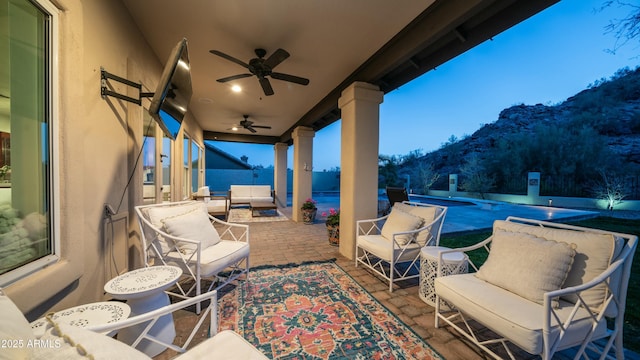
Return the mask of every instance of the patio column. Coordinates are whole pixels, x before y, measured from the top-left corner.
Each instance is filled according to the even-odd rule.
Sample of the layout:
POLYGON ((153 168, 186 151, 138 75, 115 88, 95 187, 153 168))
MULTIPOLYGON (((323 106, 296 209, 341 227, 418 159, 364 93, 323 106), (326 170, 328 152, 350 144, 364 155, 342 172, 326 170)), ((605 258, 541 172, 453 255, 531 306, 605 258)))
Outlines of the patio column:
POLYGON ((276 143, 274 146, 274 152, 275 156, 274 161, 274 188, 276 196, 275 200, 277 207, 285 208, 287 204, 287 155, 288 145, 285 143, 276 143))
POLYGON ((311 128, 302 126, 295 128, 292 134, 294 150, 293 169, 293 187, 292 210, 292 215, 293 221, 302 222, 302 215, 300 209, 304 201, 312 196, 312 172, 313 138, 316 134, 311 128))
POLYGON ((379 138, 379 105, 383 100, 383 94, 377 86, 362 82, 355 82, 342 92, 338 105, 341 110, 342 119, 341 124, 341 169, 340 192, 340 253, 350 259, 355 259, 355 246, 356 220, 371 218, 377 217, 378 194, 378 160, 379 138))

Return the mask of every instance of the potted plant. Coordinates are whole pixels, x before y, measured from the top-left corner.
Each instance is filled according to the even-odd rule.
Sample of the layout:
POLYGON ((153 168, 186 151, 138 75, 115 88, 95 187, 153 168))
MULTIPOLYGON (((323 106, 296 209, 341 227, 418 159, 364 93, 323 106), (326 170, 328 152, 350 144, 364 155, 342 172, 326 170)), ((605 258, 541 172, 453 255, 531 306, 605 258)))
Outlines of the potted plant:
POLYGON ((335 246, 339 245, 339 235, 340 213, 339 209, 330 208, 328 215, 325 211, 321 215, 327 218, 325 222, 327 229, 329 237, 329 241, 330 245, 334 245, 335 246))
POLYGON ((317 209, 316 205, 317 201, 316 201, 311 198, 307 198, 309 199, 306 199, 301 208, 302 213, 303 221, 306 224, 313 224, 315 220, 317 209))

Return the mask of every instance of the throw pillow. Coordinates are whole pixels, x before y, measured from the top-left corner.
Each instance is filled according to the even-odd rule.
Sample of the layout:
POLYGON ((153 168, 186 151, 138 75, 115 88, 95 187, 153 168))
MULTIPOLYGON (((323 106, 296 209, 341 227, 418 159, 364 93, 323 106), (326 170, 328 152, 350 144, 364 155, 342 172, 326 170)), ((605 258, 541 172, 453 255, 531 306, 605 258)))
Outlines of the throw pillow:
MULTIPOLYGON (((422 225, 423 219, 403 211, 397 208, 392 208, 392 210, 383 226, 381 230, 381 236, 391 241, 394 239, 393 234, 401 232, 416 230, 422 225)), ((402 246, 407 244, 415 238, 416 234, 405 234, 394 237, 397 243, 402 246)))
MULTIPOLYGON (((510 232, 498 230, 494 231, 489 256, 476 274, 479 278, 539 304, 543 304, 543 294, 547 292, 560 289, 566 278, 572 265, 575 252, 575 245, 543 239, 529 234, 510 232)), ((557 308, 557 299, 553 299, 553 305, 557 308)))
MULTIPOLYGON (((206 204, 203 202, 195 202, 194 202, 177 205, 154 207, 150 207, 146 212, 146 216, 153 225, 159 229, 163 229, 163 220, 167 218, 185 214, 198 209, 203 209, 206 213, 206 204)), ((161 250, 164 254, 170 251, 173 244, 168 244, 164 238, 160 237, 158 239, 161 250)), ((154 234, 148 234, 148 238, 154 238, 154 234)))
MULTIPOLYGON (((216 244, 221 241, 218 233, 206 213, 201 210, 195 210, 188 213, 163 219, 164 228, 168 234, 181 238, 197 241, 201 243, 201 250, 216 244)), ((196 248, 195 244, 183 243, 178 243, 178 247, 183 253, 196 248)))
MULTIPOLYGON (((620 252, 623 246, 623 241, 610 234, 603 234, 592 232, 527 225, 508 221, 495 221, 493 230, 500 229, 508 231, 527 233, 549 240, 560 241, 576 245, 574 261, 570 271, 562 287, 564 288, 583 284, 593 279, 603 272, 620 252)), ((608 292, 607 286, 603 283, 580 293, 583 300, 593 309, 597 310, 601 307, 608 292)), ((561 298, 574 303, 578 301, 577 296, 572 294, 561 298)))
MULTIPOLYGON (((419 217, 423 219, 423 224, 419 226, 423 227, 433 222, 436 216, 438 207, 431 206, 413 205, 397 202, 393 207, 397 207, 401 210, 407 212, 411 214, 419 217)), ((416 242, 421 246, 425 246, 429 240, 433 238, 431 231, 431 227, 427 228, 427 229, 420 231, 416 237, 416 242)), ((435 243, 431 245, 437 246, 439 244, 435 243)))

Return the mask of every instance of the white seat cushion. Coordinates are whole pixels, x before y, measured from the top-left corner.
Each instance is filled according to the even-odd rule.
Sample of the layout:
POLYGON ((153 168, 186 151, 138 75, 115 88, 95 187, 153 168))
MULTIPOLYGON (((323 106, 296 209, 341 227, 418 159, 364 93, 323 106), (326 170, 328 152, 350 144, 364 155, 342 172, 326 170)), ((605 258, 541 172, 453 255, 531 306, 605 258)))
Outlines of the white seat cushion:
POLYGON ((245 360, 260 360, 268 358, 254 347, 247 341, 238 334, 230 330, 225 330, 199 344, 185 353, 175 358, 177 360, 187 360, 192 359, 196 360, 205 359, 228 360, 242 359, 245 360))
MULTIPOLYGON (((439 296, 460 309, 464 309, 464 313, 477 320, 501 336, 508 336, 513 343, 532 354, 541 354, 543 344, 542 337, 542 330, 544 314, 543 306, 480 279, 473 274, 461 274, 435 278, 435 290, 439 296)), ((560 349, 573 346, 582 342, 591 326, 588 313, 584 309, 580 309, 577 316, 579 320, 573 329, 560 345, 560 349)), ((565 301, 560 301, 557 311, 562 321, 566 319, 572 309, 573 304, 565 301)), ((603 336, 606 332, 606 324, 604 319, 598 325, 595 332, 597 338, 603 336)), ((558 326, 553 326, 552 333, 557 338, 558 326)))
POLYGON ((251 197, 254 198, 260 198, 264 199, 265 198, 271 199, 271 187, 267 185, 265 186, 260 185, 256 185, 251 187, 251 197))
POLYGON ((360 235, 357 239, 357 245, 371 253, 377 257, 388 262, 392 261, 392 258, 400 256, 396 261, 397 262, 411 261, 415 259, 419 254, 421 247, 419 244, 415 243, 409 244, 405 249, 401 257, 400 254, 402 249, 396 247, 395 251, 393 251, 389 240, 380 235, 360 235))
POLYGON ((207 207, 207 211, 212 214, 222 214, 226 213, 226 212, 229 207, 229 202, 228 200, 218 199, 211 199, 210 201, 206 202, 207 207))
MULTIPOLYGON (((201 270, 202 276, 207 277, 217 274, 226 268, 230 263, 234 263, 249 256, 249 244, 245 242, 228 240, 221 240, 220 242, 203 250, 201 254, 201 270)), ((180 266, 185 271, 180 255, 176 252, 170 252, 167 257, 167 262, 175 262, 176 266, 180 266)), ((195 255, 190 262, 190 267, 197 260, 195 255)))
POLYGON ((230 187, 232 199, 237 198, 251 198, 252 194, 251 193, 251 186, 247 185, 231 185, 230 187))

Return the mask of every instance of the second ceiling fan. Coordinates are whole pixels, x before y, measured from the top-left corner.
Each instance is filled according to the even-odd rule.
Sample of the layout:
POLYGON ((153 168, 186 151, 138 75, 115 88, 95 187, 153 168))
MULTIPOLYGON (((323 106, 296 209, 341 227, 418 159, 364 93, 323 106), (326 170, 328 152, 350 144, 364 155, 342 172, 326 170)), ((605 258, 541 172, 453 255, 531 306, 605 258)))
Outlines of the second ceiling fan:
POLYGON ((250 60, 248 64, 236 58, 217 50, 210 50, 211 53, 233 62, 249 70, 250 74, 240 74, 218 79, 216 80, 222 83, 246 77, 256 76, 266 96, 274 95, 274 91, 267 76, 274 79, 286 81, 302 85, 309 85, 309 80, 305 78, 273 71, 274 68, 291 55, 288 52, 279 48, 265 60, 266 50, 259 48, 254 50, 257 57, 250 60))
MULTIPOLYGON (((243 128, 248 130, 253 133, 257 132, 256 128, 267 129, 271 129, 271 126, 258 125, 254 125, 253 126, 254 122, 250 120, 248 120, 249 115, 243 115, 244 120, 240 121, 239 125, 243 128)), ((231 128, 231 130, 235 130, 234 128, 231 128)))

